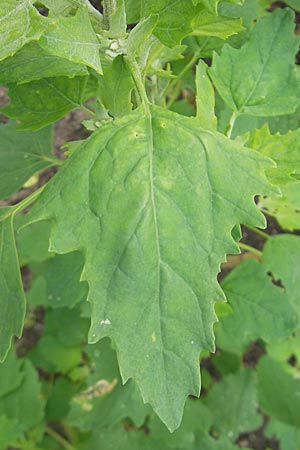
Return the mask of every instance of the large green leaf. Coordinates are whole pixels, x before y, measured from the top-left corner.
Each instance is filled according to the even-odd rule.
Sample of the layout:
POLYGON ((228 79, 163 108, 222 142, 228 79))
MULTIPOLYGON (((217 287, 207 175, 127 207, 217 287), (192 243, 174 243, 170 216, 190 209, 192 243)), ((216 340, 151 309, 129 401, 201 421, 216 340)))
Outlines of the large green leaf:
POLYGON ((92 68, 98 73, 102 73, 100 58, 100 45, 91 23, 87 7, 80 7, 74 17, 61 17, 57 19, 58 28, 52 31, 46 32, 39 41, 39 43, 46 51, 75 63, 84 64, 92 68))
POLYGON ((150 403, 170 429, 175 429, 180 423, 185 399, 188 394, 199 395, 200 379, 198 359, 201 349, 215 349, 212 325, 215 320, 213 305, 216 300, 223 300, 224 296, 216 280, 216 275, 226 253, 238 253, 237 243, 231 238, 231 230, 238 223, 264 226, 265 220, 254 204, 253 196, 270 190, 263 171, 271 162, 258 153, 240 147, 220 134, 199 128, 198 119, 189 119, 156 107, 151 107, 151 115, 138 110, 125 117, 103 126, 73 153, 67 162, 47 186, 39 201, 29 213, 27 222, 54 218, 49 250, 62 253, 79 249, 85 253, 85 264, 81 279, 89 281, 89 299, 92 309, 92 322, 89 337, 90 342, 96 342, 105 336, 110 336, 115 342, 123 380, 133 377, 141 389, 144 400, 150 403))
POLYGON ((214 432, 218 435, 229 437, 233 443, 240 433, 253 430, 259 427, 262 421, 262 417, 257 412, 258 403, 257 396, 257 380, 254 372, 248 369, 242 369, 235 374, 231 374, 227 376, 219 383, 214 385, 207 395, 203 400, 211 411, 213 419, 212 418, 214 432))
POLYGON ((30 131, 18 131, 14 122, 0 125, 0 199, 6 198, 20 189, 27 180, 34 174, 39 171, 60 162, 54 156, 52 152, 52 128, 49 127, 34 133, 30 131))
POLYGON ((294 63, 294 59, 299 47, 299 39, 294 32, 294 18, 291 10, 277 9, 275 12, 259 20, 251 34, 249 41, 240 49, 235 49, 227 45, 223 49, 221 56, 214 54, 213 63, 210 75, 220 95, 229 107, 238 113, 245 113, 260 116, 271 116, 293 113, 299 104, 299 78, 296 74, 294 63))
POLYGON ((14 54, 23 46, 27 43, 33 40, 38 40, 44 32, 53 27, 52 21, 40 15, 35 7, 34 8, 29 0, 23 0, 19 1, 15 0, 2 0, 0 6, 0 57, 0 61, 14 54))
POLYGON ((267 342, 287 336, 297 327, 298 321, 295 315, 295 311, 291 304, 291 298, 279 287, 274 285, 271 279, 267 274, 268 268, 254 260, 250 260, 241 264, 230 273, 225 279, 222 285, 233 312, 224 318, 222 318, 217 326, 217 343, 220 347, 230 351, 241 352, 245 351, 250 342, 258 339, 262 339, 267 342))
POLYGON ((25 46, 13 56, 8 58, 0 64, 0 83, 4 85, 15 83, 19 84, 41 79, 55 77, 64 76, 71 77, 83 75, 87 75, 88 73, 86 66, 79 64, 72 63, 66 59, 55 56, 41 48, 37 43, 30 43, 25 46))
POLYGON ((0 362, 4 359, 11 344, 13 335, 20 337, 22 331, 25 312, 25 298, 19 269, 19 265, 15 242, 13 222, 12 211, 12 207, 4 207, 0 209, 0 307, 1 311, 0 318, 0 362))
POLYGON ((80 76, 70 79, 66 77, 47 78, 20 85, 13 84, 9 85, 9 95, 12 102, 7 106, 2 108, 2 112, 9 117, 20 120, 20 129, 29 129, 36 130, 52 123, 62 117, 68 112, 73 109, 80 108, 83 101, 87 77, 80 76))

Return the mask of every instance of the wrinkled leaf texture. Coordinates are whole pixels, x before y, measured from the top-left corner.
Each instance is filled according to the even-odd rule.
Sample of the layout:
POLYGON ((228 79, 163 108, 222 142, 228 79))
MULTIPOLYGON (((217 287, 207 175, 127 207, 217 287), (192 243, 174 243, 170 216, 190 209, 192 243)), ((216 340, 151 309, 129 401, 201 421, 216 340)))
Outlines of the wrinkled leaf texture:
POLYGON ((140 109, 101 128, 81 145, 47 186, 34 207, 28 214, 27 223, 49 218, 53 223, 49 250, 62 253, 78 250, 84 253, 85 263, 81 278, 88 281, 92 315, 89 340, 92 344, 107 335, 115 342, 123 381, 133 378, 138 384, 145 402, 149 402, 171 431, 180 425, 185 399, 189 394, 199 395, 200 387, 199 354, 202 349, 214 350, 213 324, 216 320, 213 306, 215 301, 224 299, 224 295, 216 280, 216 274, 227 253, 238 253, 238 248, 231 236, 231 230, 238 223, 264 226, 265 220, 253 202, 254 194, 272 192, 263 171, 273 163, 257 152, 243 148, 218 133, 199 128, 197 119, 189 119, 153 106, 147 115, 140 109))

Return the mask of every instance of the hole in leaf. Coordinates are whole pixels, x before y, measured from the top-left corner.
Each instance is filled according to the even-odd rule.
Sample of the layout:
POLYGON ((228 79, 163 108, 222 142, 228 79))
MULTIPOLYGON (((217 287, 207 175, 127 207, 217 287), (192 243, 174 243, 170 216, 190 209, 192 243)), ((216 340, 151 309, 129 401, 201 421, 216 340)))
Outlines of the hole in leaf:
POLYGON ((288 360, 287 362, 293 367, 295 367, 297 364, 297 358, 293 353, 288 360))
POLYGON ((281 279, 276 279, 270 271, 268 271, 267 274, 271 279, 272 283, 276 286, 281 288, 283 289, 286 287, 283 284, 281 279))

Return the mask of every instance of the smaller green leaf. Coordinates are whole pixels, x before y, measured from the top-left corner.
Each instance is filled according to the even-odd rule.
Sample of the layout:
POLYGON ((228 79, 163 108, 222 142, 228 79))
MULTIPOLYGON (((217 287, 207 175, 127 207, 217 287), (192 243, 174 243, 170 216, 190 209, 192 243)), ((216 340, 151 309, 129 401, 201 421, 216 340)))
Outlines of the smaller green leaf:
POLYGON ((23 364, 21 360, 16 358, 16 356, 14 348, 11 348, 4 363, 0 364, 0 397, 4 396, 18 388, 21 384, 24 378, 24 374, 21 369, 23 364))
POLYGON ((92 68, 97 72, 101 74, 102 70, 99 53, 100 49, 100 45, 91 23, 88 11, 86 7, 80 7, 75 16, 66 18, 62 17, 58 18, 57 21, 58 28, 52 31, 45 33, 39 41, 39 45, 48 52, 75 63, 84 64, 92 68))
MULTIPOLYGON (((31 284, 30 290, 28 294, 28 300, 31 305, 40 305, 49 306, 53 308, 60 308, 65 307, 72 308, 77 304, 86 299, 88 294, 88 290, 87 283, 83 282, 79 282, 83 267, 83 260, 82 256, 78 251, 63 255, 56 255, 47 261, 38 271, 31 284)), ((69 319, 70 312, 66 314, 69 319)), ((49 230, 47 225, 47 231, 49 230)))
POLYGON ((114 59, 112 65, 104 68, 104 76, 99 79, 99 92, 101 100, 111 116, 115 117, 122 116, 128 113, 132 110, 131 93, 134 86, 129 68, 124 61, 123 56, 119 55, 114 59))
POLYGON ((23 434, 22 427, 18 422, 16 419, 10 419, 5 416, 6 415, 1 415, 0 418, 0 448, 1 450, 5 450, 9 447, 13 445, 23 434))
POLYGON ((205 36, 216 37, 222 39, 226 39, 230 36, 237 34, 245 29, 242 25, 242 19, 238 19, 227 17, 212 13, 205 9, 202 9, 195 19, 193 23, 193 30, 192 34, 198 36, 205 36))
POLYGON ((20 337, 22 332, 25 313, 25 297, 20 273, 15 241, 12 211, 12 207, 4 207, 0 209, 0 299, 0 307, 1 311, 0 318, 0 362, 5 358, 10 347, 12 339, 14 335, 20 337))
POLYGON ((300 12, 300 7, 299 0, 286 0, 285 3, 292 8, 299 12, 300 12))
POLYGON ((299 200, 300 196, 300 182, 296 182, 290 184, 279 186, 282 195, 267 196, 259 197, 259 206, 265 213, 270 215, 276 218, 282 228, 291 231, 300 229, 300 204, 299 200))
POLYGON ((168 0, 152 0, 151 2, 143 0, 141 10, 141 17, 149 17, 152 13, 158 16, 157 24, 155 28, 154 33, 162 43, 170 47, 181 43, 181 40, 191 32, 193 31, 193 22, 196 16, 201 9, 201 6, 194 6, 190 0, 182 0, 178 1, 168 0))
POLYGON ((81 309, 78 307, 71 310, 66 308, 65 309, 55 310, 48 309, 46 320, 44 326, 44 335, 54 335, 63 346, 70 347, 77 345, 80 345, 86 342, 87 335, 90 322, 90 319, 81 316, 81 309))
POLYGON ((271 438, 275 438, 279 441, 281 450, 298 450, 297 442, 299 434, 299 430, 295 427, 279 421, 272 418, 268 423, 265 432, 267 436, 271 438))
POLYGON ((258 366, 258 390, 261 409, 274 418, 285 423, 300 428, 300 418, 299 414, 300 406, 300 381, 298 376, 291 371, 292 367, 287 364, 276 361, 266 355, 260 359, 258 366), (277 389, 279 385, 281 389, 277 389))
POLYGON ((34 174, 48 167, 60 162, 54 157, 52 149, 52 128, 48 127, 35 133, 28 131, 18 131, 14 122, 0 125, 0 199, 6 198, 20 189, 27 180, 34 174))
MULTIPOLYGON (((196 438, 195 444, 193 448, 193 450, 199 450, 197 449, 206 450, 238 450, 241 448, 232 444, 232 443, 229 438, 223 436, 218 439, 213 439, 210 435, 202 433, 199 433, 199 434, 196 438)), ((246 448, 243 449, 247 450, 246 448)))
POLYGON ((111 427, 118 423, 119 421, 128 417, 139 427, 143 424, 146 415, 150 410, 149 406, 144 404, 140 393, 135 383, 130 379, 124 386, 122 383, 115 351, 111 347, 109 339, 105 339, 96 344, 87 346, 86 351, 91 361, 92 372, 86 380, 87 389, 74 398, 68 418, 68 422, 84 431, 93 430, 105 427, 111 427), (96 390, 96 388, 102 380, 104 388, 96 390))
POLYGON ((83 65, 73 63, 66 59, 58 57, 46 51, 36 43, 29 43, 20 50, 13 56, 8 58, 0 64, 0 82, 4 85, 8 85, 13 83, 20 84, 29 82, 35 80, 39 80, 43 78, 57 77, 64 76, 71 77, 83 75, 88 75, 87 68, 83 65))
POLYGON ((257 412, 258 403, 256 390, 257 388, 257 382, 255 373, 247 369, 242 369, 238 372, 227 376, 219 383, 214 385, 207 395, 202 399, 210 410, 213 418, 213 429, 217 435, 227 436, 233 443, 240 433, 253 430, 261 426, 262 418, 257 412))
POLYGON ((81 0, 44 0, 40 1, 41 0, 34 2, 37 3, 41 3, 50 10, 50 13, 54 16, 67 16, 75 13, 77 8, 79 7, 82 2, 81 0))
POLYGON ((77 345, 70 347, 63 346, 55 336, 47 335, 40 339, 37 345, 29 352, 28 356, 35 366, 51 372, 59 372, 66 373, 75 367, 79 365, 82 359, 82 347, 77 345))
POLYGON ((287 336, 297 327, 298 323, 294 308, 291 304, 292 300, 288 294, 283 291, 280 287, 274 285, 271 279, 267 274, 268 268, 254 260, 248 260, 237 266, 224 280, 222 284, 229 303, 233 310, 233 313, 221 319, 216 327, 217 343, 220 347, 226 350, 241 353, 246 349, 250 342, 258 339, 262 339, 267 342, 287 336))
POLYGON ((2 0, 0 6, 0 22, 1 36, 0 61, 14 54, 23 46, 27 43, 33 40, 39 40, 43 33, 53 28, 53 22, 47 18, 40 15, 35 7, 34 8, 29 0, 23 0, 19 1, 15 0, 2 0))
POLYGON ((116 38, 121 38, 126 36, 126 30, 127 28, 126 21, 125 0, 112 0, 112 1, 104 3, 104 22, 107 17, 109 23, 105 24, 109 30, 107 34, 109 37, 116 38), (109 9, 106 16, 105 12, 105 7, 109 4, 109 9))
POLYGON ((132 24, 137 23, 140 19, 141 1, 143 0, 125 0, 125 5, 127 22, 128 24, 132 24))
POLYGON ((54 256, 54 254, 48 251, 51 223, 46 221, 41 222, 22 228, 22 224, 24 215, 17 217, 15 221, 17 232, 16 238, 19 260, 21 267, 28 264, 39 263, 44 261, 54 256))
POLYGON ((273 184, 285 184, 293 181, 300 176, 300 129, 295 130, 283 135, 278 133, 273 135, 271 134, 267 125, 259 130, 253 130, 246 145, 273 159, 276 163, 278 167, 268 169, 266 173, 268 177, 273 184))
POLYGON ((249 41, 240 49, 235 49, 227 45, 223 49, 221 56, 215 53, 212 66, 209 73, 220 95, 228 106, 239 113, 244 113, 256 116, 273 116, 293 113, 299 104, 298 96, 299 90, 299 78, 295 69, 294 59, 299 47, 299 39, 294 32, 294 17, 291 10, 277 9, 271 14, 259 20, 251 33, 249 41))
POLYGON ((37 373, 28 359, 23 360, 22 370, 24 378, 19 387, 6 395, 0 398, 0 416, 4 415, 8 418, 17 421, 24 431, 28 430, 32 427, 39 424, 43 417, 44 413, 44 402, 41 397, 40 392, 40 385, 37 373))
POLYGON ((273 358, 271 359, 277 360, 283 362, 289 361, 292 356, 296 361, 296 363, 300 362, 300 329, 298 328, 292 335, 280 341, 270 342, 267 347, 267 353, 273 358))
POLYGON ((207 67, 204 61, 200 61, 197 67, 196 72, 196 84, 197 92, 196 96, 197 112, 197 117, 199 120, 200 126, 206 129, 216 129, 217 121, 214 113, 215 107, 215 101, 214 90, 212 85, 208 77, 207 72, 207 67))
POLYGON ((182 422, 179 428, 172 433, 170 433, 166 426, 162 423, 158 417, 153 415, 147 423, 147 425, 150 429, 150 431, 160 442, 164 442, 166 446, 168 446, 177 450, 178 448, 182 449, 191 448, 191 446, 194 442, 197 434, 200 432, 204 433, 209 431, 212 425, 212 414, 206 405, 204 405, 202 401, 198 399, 187 399, 185 406, 182 422))
POLYGON ((80 108, 84 98, 87 77, 80 76, 70 79, 66 77, 47 78, 21 85, 11 84, 9 87, 10 104, 1 110, 6 116, 20 121, 19 129, 26 129, 37 130, 57 120, 73 109, 80 108))
POLYGON ((141 50, 144 43, 148 41, 154 29, 158 19, 157 15, 151 15, 137 24, 130 33, 128 38, 127 45, 127 50, 128 56, 132 61, 137 57, 139 58, 141 55, 141 50))
POLYGON ((300 289, 299 264, 298 264, 300 256, 300 237, 295 235, 283 234, 279 234, 274 236, 266 242, 263 255, 263 263, 266 268, 272 275, 275 280, 280 280, 298 316, 300 317, 300 299, 299 295, 300 289))
POLYGON ((76 384, 71 382, 68 378, 64 377, 60 377, 55 380, 54 385, 53 385, 47 402, 46 409, 46 416, 48 421, 60 420, 65 418, 69 411, 71 398, 75 395, 77 388, 76 384))

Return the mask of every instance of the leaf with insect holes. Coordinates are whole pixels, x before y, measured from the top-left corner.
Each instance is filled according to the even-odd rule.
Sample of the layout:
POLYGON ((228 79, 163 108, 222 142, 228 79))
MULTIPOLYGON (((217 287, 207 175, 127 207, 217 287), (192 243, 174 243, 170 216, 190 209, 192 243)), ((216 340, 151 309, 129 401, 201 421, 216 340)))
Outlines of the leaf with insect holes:
POLYGON ((300 237, 295 235, 283 234, 274 236, 266 242, 263 255, 263 262, 268 272, 269 270, 275 280, 280 280, 299 318, 300 318, 300 286, 299 267, 298 263, 300 256, 300 237))
POLYGON ((277 9, 271 14, 258 20, 257 24, 253 29, 249 39, 239 50, 228 45, 224 46, 221 55, 214 54, 212 67, 209 72, 217 91, 228 106, 239 114, 243 113, 256 116, 273 116, 293 113, 299 105, 300 82, 298 72, 296 72, 294 60, 299 48, 299 39, 294 32, 294 15, 290 9, 277 9))
POLYGON ((259 198, 259 207, 267 214, 276 218, 282 228, 291 231, 300 229, 300 182, 297 182, 279 186, 282 195, 264 196, 259 198))
POLYGON ((190 394, 199 395, 200 381, 198 358, 202 349, 214 350, 214 339, 212 326, 215 321, 214 302, 225 298, 215 278, 227 253, 238 253, 238 248, 230 232, 237 223, 265 226, 265 220, 253 202, 254 194, 272 192, 263 171, 273 163, 256 152, 243 148, 216 132, 201 129, 197 119, 190 119, 151 105, 151 111, 145 115, 141 109, 103 126, 72 153, 71 157, 45 188, 37 203, 27 216, 27 223, 45 219, 54 219, 50 241, 50 250, 61 253, 77 250, 84 251, 85 263, 81 278, 89 283, 89 299, 92 310, 92 321, 89 336, 90 342, 96 342, 105 336, 111 337, 115 343, 123 381, 132 378, 137 382, 145 402, 149 402, 171 430, 177 428, 181 420, 185 398, 190 394))
POLYGON ((18 256, 17 256, 13 224, 12 207, 2 207, 0 210, 0 308, 1 312, 0 319, 0 361, 3 361, 11 345, 12 339, 14 335, 20 337, 22 331, 25 312, 25 295, 23 289, 19 268, 18 256))
POLYGON ((224 290, 229 303, 232 308, 233 312, 220 320, 216 327, 217 342, 219 347, 226 350, 234 352, 242 353, 247 350, 247 346, 253 341, 261 339, 267 342, 285 337, 295 330, 298 324, 298 320, 291 302, 290 296, 279 287, 274 285, 271 279, 267 274, 268 268, 254 260, 250 260, 244 262, 236 267, 230 274, 226 276, 222 284, 224 290))

